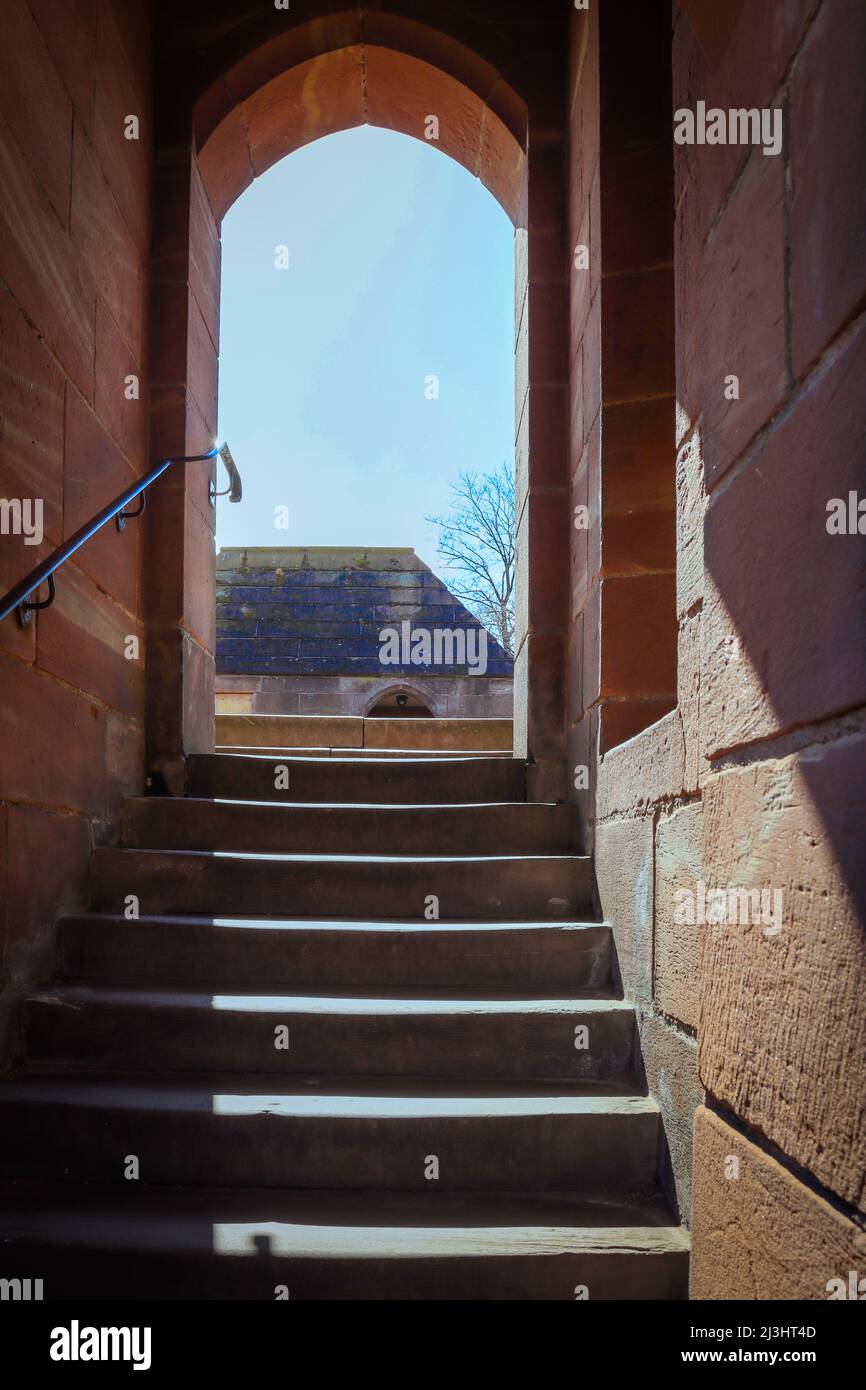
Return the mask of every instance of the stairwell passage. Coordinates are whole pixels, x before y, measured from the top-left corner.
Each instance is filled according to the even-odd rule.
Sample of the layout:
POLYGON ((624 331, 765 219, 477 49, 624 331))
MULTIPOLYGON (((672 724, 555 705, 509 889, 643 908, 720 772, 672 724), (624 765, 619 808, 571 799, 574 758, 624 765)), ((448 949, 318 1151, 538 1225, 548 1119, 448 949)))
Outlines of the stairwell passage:
POLYGON ((43 1278, 45 1298, 462 1299, 685 1298, 688 1241, 663 1197, 658 1176, 663 1139, 658 1108, 642 1087, 633 1010, 617 991, 610 928, 593 919, 590 862, 576 851, 572 808, 525 801, 525 767, 509 755, 306 756, 252 750, 190 758, 188 796, 129 801, 117 846, 94 853, 92 911, 60 922, 57 975, 21 1005, 17 1064, 1 1087, 0 1275, 43 1278))

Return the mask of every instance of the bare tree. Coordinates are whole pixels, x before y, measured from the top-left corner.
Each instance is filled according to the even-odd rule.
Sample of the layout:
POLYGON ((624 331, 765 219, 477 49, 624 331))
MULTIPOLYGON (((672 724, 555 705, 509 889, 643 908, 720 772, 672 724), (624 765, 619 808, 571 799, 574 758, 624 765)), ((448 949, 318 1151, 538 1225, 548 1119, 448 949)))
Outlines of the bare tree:
POLYGON ((515 485, 513 472, 504 462, 496 472, 485 474, 461 473, 457 484, 452 485, 451 511, 444 516, 424 518, 439 527, 438 551, 457 577, 448 581, 453 592, 492 634, 509 654, 513 656, 516 524, 515 519, 515 485))

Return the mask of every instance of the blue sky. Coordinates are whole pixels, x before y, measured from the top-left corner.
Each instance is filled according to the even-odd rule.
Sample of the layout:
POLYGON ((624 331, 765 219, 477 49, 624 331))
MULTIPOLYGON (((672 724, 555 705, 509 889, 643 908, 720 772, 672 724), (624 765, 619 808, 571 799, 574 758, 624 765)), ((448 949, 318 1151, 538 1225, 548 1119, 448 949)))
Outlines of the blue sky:
POLYGON ((513 457, 514 371, 513 228, 506 214, 476 178, 431 146, 401 134, 365 126, 319 140, 291 154, 254 183, 228 212, 223 227, 219 433, 228 439, 244 480, 244 501, 219 506, 217 536, 219 545, 328 545, 411 546, 436 568, 436 531, 423 517, 448 509, 449 487, 461 470, 489 471, 513 457), (289 506, 288 530, 274 528, 276 505, 289 506), (425 379, 439 376, 439 400, 425 399, 425 379), (275 246, 288 247, 289 269, 275 269, 275 246))

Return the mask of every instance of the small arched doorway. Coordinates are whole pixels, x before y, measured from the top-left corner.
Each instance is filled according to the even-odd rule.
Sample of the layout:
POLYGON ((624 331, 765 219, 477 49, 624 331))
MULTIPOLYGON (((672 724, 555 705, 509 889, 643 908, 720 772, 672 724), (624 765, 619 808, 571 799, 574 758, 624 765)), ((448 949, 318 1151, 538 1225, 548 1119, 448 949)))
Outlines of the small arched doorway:
POLYGON ((367 713, 366 718, 433 718, 433 712, 418 693, 401 688, 386 693, 379 698, 376 703, 367 713))

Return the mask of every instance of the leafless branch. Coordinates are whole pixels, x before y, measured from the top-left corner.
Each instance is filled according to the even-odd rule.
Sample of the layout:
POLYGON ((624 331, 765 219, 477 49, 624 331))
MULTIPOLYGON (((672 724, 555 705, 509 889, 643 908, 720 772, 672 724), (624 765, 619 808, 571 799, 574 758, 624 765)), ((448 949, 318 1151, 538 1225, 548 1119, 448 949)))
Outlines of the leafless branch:
POLYGON ((516 538, 514 475, 504 462, 497 471, 488 474, 462 473, 452 489, 451 511, 445 515, 425 519, 439 527, 438 552, 457 575, 451 584, 452 591, 475 615, 509 653, 513 655, 515 558, 516 538))

